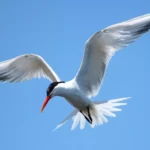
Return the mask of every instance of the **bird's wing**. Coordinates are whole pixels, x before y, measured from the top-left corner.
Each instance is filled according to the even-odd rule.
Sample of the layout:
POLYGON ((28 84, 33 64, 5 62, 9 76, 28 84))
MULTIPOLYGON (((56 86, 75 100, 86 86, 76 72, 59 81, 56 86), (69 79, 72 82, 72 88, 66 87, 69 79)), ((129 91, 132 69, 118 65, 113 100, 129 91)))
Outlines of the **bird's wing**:
POLYGON ((28 54, 26 55, 22 55, 12 59, 2 62, 0 62, 0 81, 5 82, 17 82, 31 79, 35 77, 40 77, 42 76, 47 78, 52 81, 60 81, 59 77, 57 75, 53 70, 45 61, 43 58, 37 55, 33 54, 28 54))
POLYGON ((81 66, 76 76, 75 75, 75 80, 77 83, 80 89, 88 95, 88 97, 96 96, 99 91, 105 72, 107 66, 109 62, 109 61, 115 52, 121 48, 126 46, 132 42, 134 42, 136 38, 140 37, 143 33, 147 32, 150 28, 150 14, 146 14, 148 15, 141 16, 121 23, 113 25, 104 29, 104 30, 98 32, 91 37, 86 43, 85 47, 85 51, 81 66))

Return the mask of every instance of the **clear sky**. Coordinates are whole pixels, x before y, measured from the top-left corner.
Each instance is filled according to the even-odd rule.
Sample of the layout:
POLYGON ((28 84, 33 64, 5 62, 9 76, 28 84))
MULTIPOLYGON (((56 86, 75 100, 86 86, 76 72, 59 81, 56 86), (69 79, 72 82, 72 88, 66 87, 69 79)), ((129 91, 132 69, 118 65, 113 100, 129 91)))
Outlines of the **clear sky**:
MULTIPOLYGON (((150 33, 143 36, 130 46, 120 51, 112 58, 108 67, 103 85, 98 96, 93 99, 104 100, 129 96, 134 97, 128 101, 128 105, 123 107, 123 111, 117 113, 117 118, 110 118, 108 123, 93 129, 87 124, 85 129, 81 131, 78 127, 74 132, 70 130, 72 120, 55 132, 52 131, 58 123, 72 111, 73 107, 62 98, 56 97, 51 100, 42 114, 40 113, 40 109, 46 94, 46 90, 50 82, 44 79, 37 79, 15 84, 0 84, 0 150, 55 150, 59 149, 72 150, 78 150, 82 149, 89 150, 133 150, 150 149, 150 94, 149 81, 150 73, 150 33)), ((66 81, 73 78, 77 71, 84 53, 84 43, 93 33, 108 26, 143 14, 150 13, 150 0, 114 0, 110 1, 106 0, 94 0, 90 1, 84 0, 77 0, 73 1, 69 0, 42 0, 21 0, 0 0, 0 61, 2 61, 26 53, 35 53, 41 55, 53 68, 58 74, 62 80, 66 81)))

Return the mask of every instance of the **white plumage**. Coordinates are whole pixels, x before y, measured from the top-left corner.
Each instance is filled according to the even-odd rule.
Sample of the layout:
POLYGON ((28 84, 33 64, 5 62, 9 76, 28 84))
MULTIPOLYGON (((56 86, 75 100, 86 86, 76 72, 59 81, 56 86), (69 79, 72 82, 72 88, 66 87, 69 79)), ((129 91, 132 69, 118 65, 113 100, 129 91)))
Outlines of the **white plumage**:
POLYGON ((105 73, 105 70, 109 62, 109 61, 115 52, 121 48, 126 46, 132 42, 142 34, 146 32, 150 29, 150 14, 149 14, 137 18, 108 27, 103 30, 98 32, 91 37, 86 43, 85 48, 85 52, 83 60, 80 68, 78 73, 77 74, 76 79, 77 83, 79 83, 84 91, 89 97, 94 96, 96 96, 99 91, 100 86, 105 73))
POLYGON ((57 75, 49 65, 45 62, 43 58, 37 55, 33 54, 23 55, 0 63, 0 80, 3 82, 17 82, 26 80, 31 79, 34 77, 45 77, 54 82, 47 88, 47 97, 43 105, 42 111, 51 97, 58 96, 63 97, 71 104, 75 107, 75 110, 55 128, 57 129, 65 123, 71 118, 73 119, 72 129, 75 129, 79 123, 82 130, 85 126, 86 120, 90 123, 91 127, 96 127, 94 126, 100 125, 108 121, 106 117, 107 116, 115 117, 114 112, 122 110, 118 107, 127 104, 123 101, 130 97, 117 99, 101 102, 103 101, 91 101, 92 97, 97 95, 101 86, 105 73, 109 61, 116 51, 124 47, 133 42, 144 33, 150 30, 150 13, 118 24, 113 25, 102 30, 96 33, 90 38, 87 41, 85 47, 85 53, 79 70, 75 77, 71 81, 65 82, 61 82, 57 75))

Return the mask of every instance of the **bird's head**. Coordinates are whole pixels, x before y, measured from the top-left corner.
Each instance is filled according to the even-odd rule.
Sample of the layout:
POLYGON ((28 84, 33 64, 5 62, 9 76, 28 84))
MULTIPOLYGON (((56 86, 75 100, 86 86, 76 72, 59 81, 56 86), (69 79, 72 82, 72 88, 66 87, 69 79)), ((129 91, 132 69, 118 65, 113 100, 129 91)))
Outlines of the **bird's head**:
POLYGON ((42 106, 41 111, 42 112, 49 101, 54 95, 55 97, 56 90, 55 90, 58 85, 58 84, 62 83, 66 83, 63 81, 59 81, 61 82, 54 82, 49 85, 46 92, 47 95, 45 100, 42 106))

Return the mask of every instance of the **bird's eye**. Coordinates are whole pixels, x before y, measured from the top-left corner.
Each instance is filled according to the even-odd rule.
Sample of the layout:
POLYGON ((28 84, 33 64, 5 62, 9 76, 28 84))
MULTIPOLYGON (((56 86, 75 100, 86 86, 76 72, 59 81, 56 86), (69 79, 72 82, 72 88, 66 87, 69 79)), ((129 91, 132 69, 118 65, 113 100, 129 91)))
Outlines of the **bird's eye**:
POLYGON ((50 92, 48 88, 46 92, 47 96, 49 96, 50 92))

